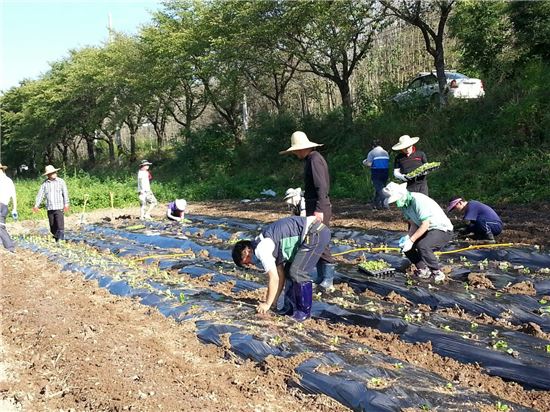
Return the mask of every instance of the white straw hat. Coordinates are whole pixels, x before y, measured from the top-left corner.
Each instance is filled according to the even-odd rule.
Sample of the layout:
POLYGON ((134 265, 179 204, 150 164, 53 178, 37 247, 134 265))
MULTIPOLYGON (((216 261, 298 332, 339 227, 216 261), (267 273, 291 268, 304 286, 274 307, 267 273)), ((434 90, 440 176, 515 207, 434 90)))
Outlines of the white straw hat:
POLYGON ((407 183, 398 184, 393 182, 389 182, 387 186, 382 189, 383 194, 387 199, 384 201, 388 204, 393 203, 401 199, 406 196, 407 192, 407 183))
POLYGON ((393 146, 392 145, 392 150, 401 150, 409 147, 412 146, 419 141, 420 137, 412 137, 412 138, 408 135, 404 135, 399 138, 399 142, 393 146))
POLYGON ((294 151, 322 146, 324 144, 318 144, 310 141, 305 133, 300 131, 295 131, 291 136, 291 146, 287 150, 279 152, 279 154, 285 154, 294 151))
POLYGON ((187 203, 186 200, 182 199, 176 199, 175 201, 175 205, 178 210, 184 211, 186 207, 187 203))
POLYGON ((0 169, 5 170, 7 169, 7 166, 3 165, 0 163, 0 169))
POLYGON ((47 165, 45 168, 45 173, 44 171, 43 176, 46 176, 56 172, 61 169, 56 168, 52 165, 47 165))

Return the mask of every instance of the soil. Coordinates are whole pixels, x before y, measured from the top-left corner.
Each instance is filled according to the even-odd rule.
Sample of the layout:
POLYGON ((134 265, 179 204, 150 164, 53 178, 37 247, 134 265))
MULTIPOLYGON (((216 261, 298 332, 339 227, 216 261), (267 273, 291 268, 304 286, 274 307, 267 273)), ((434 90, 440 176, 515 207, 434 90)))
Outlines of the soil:
MULTIPOLYGON (((60 271, 58 266, 39 255, 20 249, 15 256, 1 250, 1 272, 0 311, 2 318, 0 378, 0 407, 2 411, 19 410, 102 410, 117 411, 128 410, 151 411, 163 410, 248 411, 286 411, 290 410, 343 411, 348 409, 328 397, 308 395, 287 386, 287 378, 282 367, 277 370, 235 357, 228 357, 223 349, 200 343, 195 335, 193 322, 176 323, 157 312, 130 299, 117 297, 93 283, 84 281, 82 275, 60 271)), ((297 359, 276 359, 278 363, 291 370, 297 359)))
POLYGON ((525 295, 534 296, 536 295, 536 291, 531 281, 524 281, 523 282, 519 282, 509 286, 503 289, 502 291, 511 294, 518 294, 525 295))
MULTIPOLYGON (((58 266, 40 255, 21 250, 13 257, 0 249, 1 267, 0 313, 3 319, 0 346, 0 410, 148 410, 263 411, 292 410, 342 411, 347 409, 329 397, 308 395, 288 385, 296 379, 294 367, 313 354, 307 353, 288 359, 270 357, 260 364, 242 360, 225 347, 206 346, 197 340, 193 322, 177 323, 127 298, 118 298, 77 274, 61 272, 58 266)), ((412 344, 404 342, 396 335, 383 333, 369 328, 308 320, 303 327, 367 345, 383 353, 424 368, 458 384, 539 410, 550 410, 550 392, 525 390, 520 386, 486 374, 480 366, 463 364, 433 353, 430 343, 412 344)), ((507 226, 499 242, 520 242, 550 246, 550 206, 538 205, 535 213, 524 207, 501 208, 507 226)), ((368 230, 407 230, 399 211, 379 211, 347 201, 335 201, 333 225, 368 230)), ((288 215, 283 203, 274 201, 243 203, 231 201, 190 204, 189 214, 250 218, 269 222, 288 215)), ((266 290, 232 293, 233 282, 225 282, 209 288, 245 300, 263 298, 266 290)), ((121 215, 138 216, 138 207, 113 211, 95 211, 85 215, 88 223, 121 215)), ((9 227, 10 233, 25 233, 47 225, 45 221, 26 221, 9 227)), ((75 228, 81 218, 78 214, 67 218, 68 229, 75 228)), ((525 325, 525 332, 548 339, 541 330, 525 325)), ((402 296, 389 294, 386 298, 389 302, 409 303, 402 296)), ((211 283, 207 275, 189 280, 198 285, 211 283)), ((341 294, 354 293, 347 284, 336 287, 341 294)), ((501 324, 502 319, 477 319, 478 323, 501 324)), ((382 299, 379 295, 365 290, 364 297, 382 299)), ((449 309, 447 314, 462 318, 469 317, 449 309)), ((164 211, 159 207, 152 216, 161 217, 164 211)), ((420 310, 431 311, 426 305, 417 305, 420 310)))
POLYGON ((468 275, 468 282, 470 286, 477 288, 483 289, 487 288, 491 289, 495 289, 494 285, 493 284, 490 279, 487 278, 484 274, 476 273, 471 273, 469 274, 468 275))

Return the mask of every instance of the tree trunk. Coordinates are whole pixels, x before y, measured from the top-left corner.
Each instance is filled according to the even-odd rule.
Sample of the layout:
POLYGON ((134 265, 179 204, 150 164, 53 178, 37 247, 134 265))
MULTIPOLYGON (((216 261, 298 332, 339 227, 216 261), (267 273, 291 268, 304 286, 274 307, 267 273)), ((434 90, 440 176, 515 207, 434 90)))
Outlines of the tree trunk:
POLYGON ((434 65, 435 65, 438 82, 439 90, 439 103, 441 107, 445 107, 448 103, 448 99, 447 92, 448 92, 445 72, 445 67, 444 50, 443 45, 441 40, 436 43, 436 54, 434 57, 434 65))
POLYGON ((136 131, 132 128, 130 128, 130 161, 134 163, 137 159, 136 150, 136 131))
POLYGON ((86 142, 87 151, 88 157, 89 162, 93 165, 95 165, 96 160, 95 156, 94 137, 86 135, 84 138, 86 142))
POLYGON ((352 106, 352 98, 348 79, 338 82, 338 88, 340 92, 344 117, 345 124, 351 125, 353 121, 352 106))

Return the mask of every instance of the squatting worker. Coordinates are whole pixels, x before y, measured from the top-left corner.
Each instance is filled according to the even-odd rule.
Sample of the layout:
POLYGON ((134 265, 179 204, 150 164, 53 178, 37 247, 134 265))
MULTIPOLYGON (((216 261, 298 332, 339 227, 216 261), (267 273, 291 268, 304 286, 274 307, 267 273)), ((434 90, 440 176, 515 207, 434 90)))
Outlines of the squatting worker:
POLYGON ((384 204, 384 197, 382 194, 382 190, 387 183, 389 172, 389 156, 387 151, 383 149, 379 140, 375 139, 372 143, 372 149, 371 149, 362 163, 365 167, 369 167, 371 170, 371 179, 375 192, 374 201, 373 199, 374 208, 387 208, 384 204))
MULTIPOLYGON (((300 131, 295 131, 291 136, 291 145, 287 150, 279 152, 282 154, 292 153, 301 160, 304 160, 304 193, 306 212, 306 216, 314 216, 319 222, 323 222, 328 228, 330 225, 330 220, 332 216, 332 208, 329 196, 330 184, 330 179, 327 162, 321 154, 313 149, 322 145, 310 141, 305 133, 300 131)), ((317 265, 317 282, 320 282, 320 286, 327 290, 333 288, 334 273, 335 267, 328 244, 327 247, 317 265)))
POLYGON ((419 141, 420 137, 411 137, 408 135, 404 135, 399 138, 398 143, 392 146, 392 150, 401 152, 396 157, 394 163, 394 177, 407 183, 407 191, 422 193, 428 197, 428 191, 427 176, 425 175, 416 177, 412 179, 407 179, 405 175, 411 172, 427 162, 427 157, 425 153, 417 149, 414 145, 419 141))
POLYGON ((186 200, 182 199, 177 199, 168 204, 166 214, 167 218, 174 221, 182 221, 185 215, 185 211, 187 204, 186 200))
POLYGON ((42 202, 45 197, 50 230, 56 241, 64 240, 64 213, 69 211, 69 197, 67 187, 65 181, 57 176, 58 169, 51 165, 46 165, 44 176, 48 177, 41 185, 35 200, 35 205, 32 211, 36 213, 39 209, 42 202))
POLYGON ((303 321, 311 316, 312 297, 312 282, 309 274, 315 267, 322 253, 330 242, 330 230, 313 216, 307 217, 293 216, 280 219, 267 226, 253 241, 247 240, 242 240, 236 243, 232 252, 232 258, 237 266, 251 265, 254 257, 258 260, 268 276, 268 288, 265 302, 259 304, 257 309, 259 313, 266 313, 277 302, 282 290, 287 276, 292 283, 291 288, 292 292, 290 296, 293 307, 284 314, 291 315, 298 321, 303 321))
POLYGON ((435 282, 440 282, 445 279, 445 275, 440 269, 439 263, 433 251, 440 248, 451 240, 453 232, 452 224, 439 205, 432 199, 421 193, 408 192, 406 183, 400 184, 390 182, 383 190, 389 204, 395 202, 397 207, 401 210, 405 218, 409 223, 408 235, 400 240, 400 246, 407 257, 416 267, 415 274, 421 278, 430 278, 433 274, 435 282))
POLYGON ((152 180, 152 176, 148 168, 153 164, 146 160, 142 160, 140 164, 137 178, 138 182, 138 195, 140 203, 140 219, 142 220, 151 219, 150 211, 157 205, 157 200, 153 193, 151 189, 150 181, 152 180))
POLYGON ((0 164, 0 239, 5 249, 11 253, 15 253, 15 246, 13 241, 7 231, 5 223, 8 212, 8 206, 12 200, 12 219, 17 220, 18 218, 16 193, 15 186, 12 181, 5 173, 7 166, 0 164))
POLYGON ((481 202, 474 200, 468 201, 460 197, 455 196, 451 199, 447 208, 448 213, 454 210, 459 213, 463 214, 463 220, 467 222, 465 227, 460 228, 458 231, 459 235, 466 236, 473 234, 474 239, 479 240, 485 240, 490 243, 495 243, 495 236, 499 235, 503 229, 503 222, 497 213, 489 206, 481 202))

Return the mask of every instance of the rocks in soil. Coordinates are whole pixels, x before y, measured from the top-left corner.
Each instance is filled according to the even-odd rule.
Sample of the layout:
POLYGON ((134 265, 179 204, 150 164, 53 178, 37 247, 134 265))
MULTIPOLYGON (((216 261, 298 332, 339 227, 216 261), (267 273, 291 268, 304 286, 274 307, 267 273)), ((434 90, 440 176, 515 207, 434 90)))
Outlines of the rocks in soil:
POLYGON ((410 301, 404 297, 400 295, 394 291, 391 291, 389 294, 384 297, 384 300, 393 303, 397 304, 412 305, 410 301))
POLYGON ((550 334, 548 334, 542 331, 539 325, 533 322, 528 322, 530 323, 523 324, 518 330, 524 333, 543 339, 550 340, 550 334))

